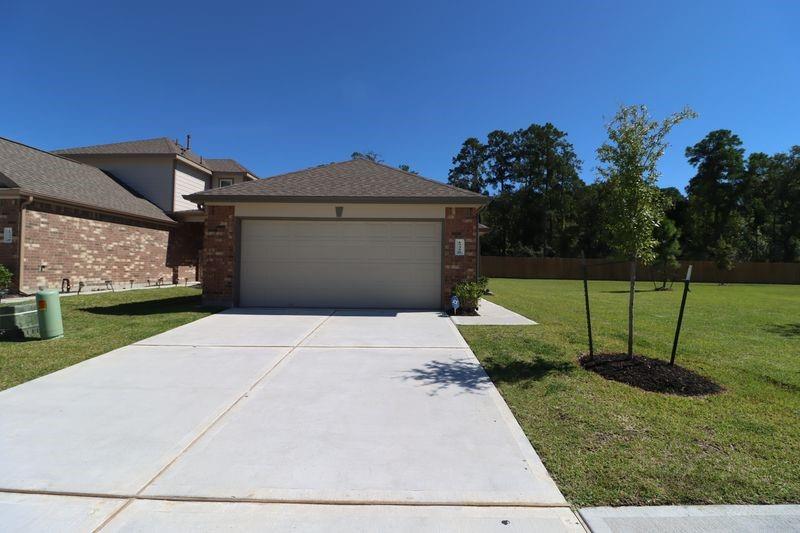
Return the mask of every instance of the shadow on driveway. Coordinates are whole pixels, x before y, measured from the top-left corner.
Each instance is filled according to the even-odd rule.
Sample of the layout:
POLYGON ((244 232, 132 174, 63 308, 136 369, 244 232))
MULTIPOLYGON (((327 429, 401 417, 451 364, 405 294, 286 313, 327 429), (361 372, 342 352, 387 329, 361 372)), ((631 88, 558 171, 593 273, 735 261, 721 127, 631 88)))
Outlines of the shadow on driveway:
POLYGON ((476 362, 468 358, 452 358, 448 361, 441 361, 435 360, 425 363, 422 368, 417 368, 407 371, 403 379, 417 381, 426 386, 435 386, 429 394, 435 395, 442 391, 452 387, 461 389, 461 392, 472 393, 480 392, 491 385, 491 381, 481 366, 476 362))

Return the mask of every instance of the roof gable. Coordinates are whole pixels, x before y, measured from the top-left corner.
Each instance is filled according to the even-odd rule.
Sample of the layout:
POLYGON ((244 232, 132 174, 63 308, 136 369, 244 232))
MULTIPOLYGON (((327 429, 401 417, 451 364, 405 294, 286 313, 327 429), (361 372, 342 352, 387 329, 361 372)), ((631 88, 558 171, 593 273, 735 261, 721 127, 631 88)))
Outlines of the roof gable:
POLYGON ((298 171, 193 194, 185 197, 193 201, 325 201, 398 202, 484 204, 488 202, 488 197, 382 164, 363 159, 355 159, 347 161, 318 166, 298 171))
POLYGON ((0 137, 0 174, 6 178, 0 181, 0 187, 19 188, 22 192, 63 202, 165 222, 174 222, 161 210, 147 200, 137 195, 119 183, 110 175, 95 167, 81 163, 0 137))

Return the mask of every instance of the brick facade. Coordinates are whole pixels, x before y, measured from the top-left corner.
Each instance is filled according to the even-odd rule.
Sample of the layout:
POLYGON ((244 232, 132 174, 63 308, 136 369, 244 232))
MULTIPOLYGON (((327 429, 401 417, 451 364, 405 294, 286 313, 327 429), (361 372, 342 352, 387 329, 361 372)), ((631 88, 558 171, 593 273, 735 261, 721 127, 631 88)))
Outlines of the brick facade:
POLYGON ((213 206, 207 206, 207 212, 205 226, 201 269, 203 274, 203 303, 211 305, 234 305, 234 282, 236 231, 235 225, 234 206, 213 206))
POLYGON ((93 283, 111 280, 118 286, 127 286, 132 279, 135 284, 155 283, 161 277, 168 284, 173 278, 173 269, 167 266, 168 229, 126 224, 103 219, 103 215, 95 213, 84 213, 79 210, 51 206, 47 211, 33 210, 38 206, 34 204, 26 212, 24 222, 23 263, 23 292, 31 293, 41 286, 60 288, 62 279, 68 277, 75 291, 78 281, 93 283))
POLYGON ((188 281, 199 281, 199 258, 203 243, 203 223, 182 222, 170 230, 167 251, 167 258, 166 265, 172 268, 172 283, 183 283, 188 277, 188 281))
POLYGON ((477 209, 469 207, 447 207, 445 212, 443 245, 444 275, 442 289, 442 304, 443 308, 449 307, 449 301, 453 286, 462 281, 469 280, 476 280, 478 275, 478 225, 477 209), (463 238, 465 242, 464 256, 455 256, 455 242, 456 238, 463 238))
POLYGON ((10 270, 13 276, 12 283, 12 290, 18 290, 20 226, 21 213, 20 208, 21 200, 17 199, 0 199, 0 232, 5 228, 11 228, 12 232, 12 243, 4 243, 2 240, 2 233, 0 233, 0 263, 10 270))

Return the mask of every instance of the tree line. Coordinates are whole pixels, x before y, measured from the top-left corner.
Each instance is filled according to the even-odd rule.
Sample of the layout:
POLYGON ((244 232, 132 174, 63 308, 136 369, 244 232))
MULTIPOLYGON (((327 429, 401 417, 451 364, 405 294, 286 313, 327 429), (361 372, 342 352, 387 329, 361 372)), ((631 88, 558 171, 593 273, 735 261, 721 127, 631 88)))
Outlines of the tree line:
MULTIPOLYGON (((448 178, 450 184, 492 196, 492 200, 482 213, 482 222, 492 228, 481 243, 483 254, 550 257, 577 257, 583 252, 589 257, 606 257, 614 255, 613 237, 608 230, 613 214, 613 183, 603 179, 587 184, 579 177, 583 164, 564 132, 547 122, 511 132, 495 129, 483 140, 473 137, 466 139, 455 157, 448 178)), ((729 130, 714 130, 684 152, 695 172, 684 192, 672 187, 658 189, 667 208, 654 233, 656 259, 665 269, 678 258, 714 260, 721 268, 730 269, 738 261, 800 261, 800 145, 772 155, 760 152, 746 155, 741 139, 729 130)))

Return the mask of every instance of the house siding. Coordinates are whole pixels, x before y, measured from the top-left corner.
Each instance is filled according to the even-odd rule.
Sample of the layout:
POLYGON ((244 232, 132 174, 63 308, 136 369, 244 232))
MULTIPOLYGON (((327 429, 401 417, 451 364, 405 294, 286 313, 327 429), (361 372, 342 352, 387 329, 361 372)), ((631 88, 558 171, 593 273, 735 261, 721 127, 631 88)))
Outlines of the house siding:
POLYGON ((216 188, 220 187, 219 182, 220 179, 232 179, 234 184, 240 183, 245 181, 245 174, 241 173, 234 173, 218 172, 214 171, 212 178, 212 188, 216 188))
POLYGON ((206 189, 206 185, 210 177, 205 173, 182 163, 178 162, 175 167, 174 178, 174 194, 172 211, 184 211, 197 209, 197 205, 183 198, 184 195, 200 192, 206 189))
POLYGON ((174 177, 172 156, 154 156, 150 157, 134 156, 102 156, 80 155, 68 155, 67 157, 78 160, 113 174, 116 178, 164 211, 173 211, 173 181, 174 177))

